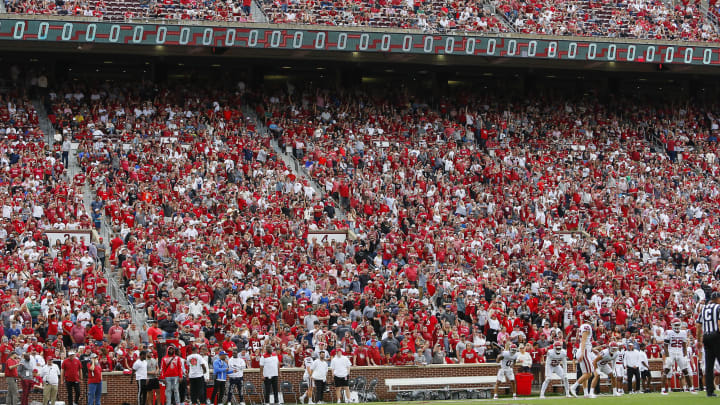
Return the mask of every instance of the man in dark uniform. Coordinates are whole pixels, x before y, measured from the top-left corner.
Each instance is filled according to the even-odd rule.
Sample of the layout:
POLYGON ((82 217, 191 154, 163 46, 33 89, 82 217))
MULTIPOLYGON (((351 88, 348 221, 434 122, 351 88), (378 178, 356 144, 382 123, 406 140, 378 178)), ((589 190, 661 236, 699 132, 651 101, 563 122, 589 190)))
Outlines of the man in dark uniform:
POLYGON ((698 325, 697 332, 698 352, 704 347, 705 353, 705 378, 706 392, 708 397, 713 397, 717 396, 714 392, 715 385, 713 380, 714 376, 714 367, 716 359, 720 359, 720 292, 713 292, 708 303, 701 309, 696 322, 698 325))

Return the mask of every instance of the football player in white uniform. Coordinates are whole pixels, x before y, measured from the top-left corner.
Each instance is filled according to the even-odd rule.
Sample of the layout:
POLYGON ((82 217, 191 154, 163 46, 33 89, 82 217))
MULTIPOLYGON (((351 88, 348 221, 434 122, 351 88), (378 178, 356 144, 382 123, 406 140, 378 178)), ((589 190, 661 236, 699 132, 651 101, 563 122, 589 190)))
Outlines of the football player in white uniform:
POLYGON ((513 367, 517 359, 518 355, 517 353, 518 349, 515 344, 507 345, 506 343, 506 350, 501 353, 497 358, 497 361, 500 365, 494 390, 494 399, 498 398, 497 394, 500 383, 510 382, 513 398, 516 398, 516 385, 513 367))
POLYGON ((561 341, 556 341, 553 346, 552 350, 548 351, 545 366, 545 379, 541 387, 540 398, 545 398, 544 394, 552 378, 553 373, 556 375, 562 380, 567 397, 571 397, 567 376, 567 360, 568 358, 566 350, 563 349, 563 345, 561 341))
POLYGON ((666 395, 669 393, 668 384, 668 379, 674 372, 674 367, 682 371, 686 384, 684 390, 687 391, 689 386, 690 391, 695 393, 691 377, 689 372, 690 368, 687 349, 688 340, 687 331, 682 329, 682 323, 679 318, 674 318, 671 322, 672 329, 666 331, 664 339, 664 366, 662 376, 662 385, 661 394, 666 395))
POLYGON ((622 395, 617 390, 619 383, 614 373, 615 366, 619 354, 618 351, 618 344, 615 342, 611 342, 608 347, 600 352, 593 362, 595 370, 590 390, 590 398, 596 398, 594 388, 599 381, 601 372, 607 375, 610 379, 613 390, 613 395, 618 396, 622 395))
POLYGON ((593 332, 591 324, 593 321, 594 317, 591 311, 587 310, 581 314, 582 322, 583 322, 579 329, 580 333, 580 346, 577 352, 577 362, 580 366, 582 376, 570 387, 570 391, 573 396, 577 396, 576 391, 581 384, 583 387, 585 397, 589 397, 588 386, 588 382, 594 371, 593 365, 591 357, 592 351, 592 337, 593 332))
POLYGON ((626 370, 624 363, 625 351, 625 344, 618 344, 618 354, 616 362, 614 368, 614 372, 618 387, 617 386, 617 391, 621 396, 624 392, 624 386, 626 382, 627 375, 626 370))
POLYGON ((313 404, 313 383, 312 385, 313 379, 309 377, 313 374, 310 368, 314 360, 314 357, 318 356, 312 353, 313 352, 308 352, 306 357, 303 360, 303 367, 304 369, 303 380, 307 385, 307 391, 303 395, 299 397, 299 401, 302 405, 307 397, 308 399, 308 404, 313 404))

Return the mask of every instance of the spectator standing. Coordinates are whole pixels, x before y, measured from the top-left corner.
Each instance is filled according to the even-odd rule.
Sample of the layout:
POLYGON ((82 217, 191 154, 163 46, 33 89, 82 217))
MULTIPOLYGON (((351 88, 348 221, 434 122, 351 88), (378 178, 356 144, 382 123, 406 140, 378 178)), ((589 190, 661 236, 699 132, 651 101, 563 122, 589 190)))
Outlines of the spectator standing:
POLYGON ((71 149, 72 145, 70 139, 66 137, 61 147, 62 157, 62 162, 65 167, 68 167, 69 163, 69 153, 71 149))
POLYGON ((181 358, 175 354, 175 347, 171 345, 167 350, 167 354, 162 358, 160 366, 161 373, 160 378, 165 380, 166 405, 171 405, 174 397, 175 404, 180 404, 179 381, 183 374, 183 367, 181 358))
POLYGON ((198 346, 192 346, 192 354, 187 359, 188 371, 190 390, 190 399, 192 405, 197 405, 205 402, 203 392, 205 390, 204 377, 207 370, 202 357, 198 352, 198 346))
POLYGON ((647 355, 645 350, 639 350, 640 358, 640 371, 643 387, 643 391, 648 394, 651 390, 651 374, 649 368, 649 364, 647 355))
POLYGON ((90 362, 88 365, 88 405, 101 405, 102 385, 102 368, 98 360, 98 356, 96 353, 92 353, 90 357, 90 362))
POLYGON ((115 319, 112 326, 109 329, 107 334, 108 340, 111 346, 115 348, 119 345, 123 338, 124 334, 124 330, 119 324, 119 320, 115 319))
POLYGON ((627 385, 629 393, 640 392, 640 382, 641 378, 640 371, 641 359, 640 352, 636 350, 635 346, 633 342, 628 342, 628 349, 625 355, 625 363, 627 371, 627 385), (632 390, 633 377, 635 380, 635 385, 636 389, 632 390))
POLYGON ((42 367, 40 373, 43 383, 43 405, 55 405, 57 398, 59 384, 61 372, 59 366, 54 362, 50 361, 42 367))
POLYGON ((236 387, 239 398, 240 405, 245 405, 243 395, 242 393, 243 387, 244 370, 247 366, 244 356, 246 351, 243 348, 238 355, 232 357, 229 361, 230 374, 229 377, 228 402, 230 402, 232 394, 233 387, 236 387))
POLYGON ((526 345, 519 345, 519 351, 518 356, 516 361, 520 368, 520 373, 529 373, 531 370, 532 362, 532 358, 530 354, 526 349, 526 345))
POLYGON ((139 353, 139 358, 133 363, 132 368, 135 374, 135 378, 138 386, 137 401, 138 405, 143 405, 146 403, 147 395, 148 370, 147 363, 147 353, 144 349, 139 353))
POLYGON ((149 350, 147 358, 147 371, 148 375, 147 392, 147 398, 151 404, 155 404, 155 398, 159 398, 159 388, 160 388, 158 376, 159 376, 159 366, 158 361, 155 354, 154 354, 153 350, 149 350))
POLYGON ((20 400, 20 405, 28 405, 29 397, 35 382, 34 379, 34 361, 30 355, 30 353, 26 351, 23 355, 18 368, 18 374, 21 381, 22 394, 20 400))
POLYGON ((213 390, 211 396, 211 403, 214 404, 221 405, 223 400, 229 367, 226 359, 227 353, 224 351, 220 351, 218 358, 214 359, 213 366, 214 381, 213 390))
POLYGON ((334 379, 334 384, 336 388, 336 394, 337 402, 341 403, 341 391, 344 391, 345 395, 345 403, 350 402, 350 393, 348 380, 349 372, 350 374, 351 363, 348 357, 344 356, 342 350, 336 349, 335 351, 335 355, 331 361, 330 366, 332 370, 334 379))
POLYGON ((399 341, 395 338, 392 330, 387 330, 387 336, 382 340, 381 345, 381 349, 383 357, 391 358, 399 351, 400 345, 399 341))
POLYGON ((64 381, 67 393, 67 405, 76 405, 79 403, 80 393, 80 372, 82 365, 75 352, 71 350, 68 354, 68 357, 62 362, 61 369, 61 380, 64 381))
POLYGON ((13 351, 10 354, 5 366, 5 375, 7 384, 8 394, 7 392, 6 403, 8 405, 18 405, 19 401, 19 392, 17 383, 18 377, 18 368, 20 364, 19 357, 17 353, 13 351))
POLYGON ((271 403, 270 398, 271 390, 274 397, 274 404, 279 404, 278 391, 278 378, 279 374, 280 360, 277 355, 274 354, 272 347, 267 346, 265 355, 260 359, 259 364, 263 375, 265 403, 271 403))
POLYGON ((315 388, 315 395, 314 402, 319 403, 323 401, 324 391, 325 391, 328 369, 327 356, 325 351, 318 352, 318 358, 314 360, 310 368, 312 373, 312 377, 315 388))

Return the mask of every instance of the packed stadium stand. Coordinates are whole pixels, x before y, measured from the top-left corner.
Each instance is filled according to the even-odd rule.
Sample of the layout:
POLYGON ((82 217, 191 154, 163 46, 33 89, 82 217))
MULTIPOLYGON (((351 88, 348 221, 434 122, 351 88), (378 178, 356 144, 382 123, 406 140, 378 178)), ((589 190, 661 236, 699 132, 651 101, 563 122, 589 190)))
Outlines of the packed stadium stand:
POLYGON ((10 199, 4 200, 6 284, 6 309, 17 316, 3 328, 6 339, 18 346, 31 336, 48 346, 63 327, 66 348, 95 343, 93 350, 108 349, 105 369, 128 368, 136 348, 162 337, 185 348, 197 343, 225 349, 247 347, 256 366, 265 337, 281 348, 285 365, 300 365, 305 348, 321 344, 353 355, 357 364, 459 363, 472 343, 479 357, 491 362, 496 354, 491 343, 529 345, 538 364, 555 339, 571 343, 577 336, 577 316, 588 308, 598 315, 596 342, 637 341, 652 353, 672 317, 679 317, 692 331, 695 299, 704 296, 720 260, 716 250, 717 180, 717 114, 710 104, 699 103, 678 109, 646 98, 599 100, 595 93, 568 97, 479 96, 460 90, 437 99, 409 89, 401 93, 359 88, 339 92, 310 85, 286 88, 239 85, 235 88, 134 82, 112 84, 68 81, 47 89, 45 109, 58 134, 77 144, 77 173, 68 173, 62 141, 50 146, 26 140, 39 138, 36 113, 25 95, 17 91, 3 95, 4 155, 10 199), (107 297, 108 284, 98 252, 103 249, 131 308, 143 313, 150 323, 136 331, 127 313, 107 297), (95 228, 108 236, 87 246, 81 241, 50 244, 40 230, 95 228), (310 233, 323 230, 344 231, 344 241, 314 241, 310 233), (364 347, 372 338, 383 342, 381 351, 364 347), (90 213, 80 203, 89 191, 90 213))

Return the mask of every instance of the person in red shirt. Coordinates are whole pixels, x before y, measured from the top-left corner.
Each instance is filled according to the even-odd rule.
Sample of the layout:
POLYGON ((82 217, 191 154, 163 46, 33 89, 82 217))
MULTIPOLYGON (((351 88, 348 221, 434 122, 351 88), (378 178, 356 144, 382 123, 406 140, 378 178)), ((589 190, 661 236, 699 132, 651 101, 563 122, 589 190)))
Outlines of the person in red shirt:
POLYGON ((95 324, 89 331, 89 335, 95 342, 99 346, 103 344, 104 334, 104 330, 102 324, 102 320, 98 318, 95 322, 95 324))
POLYGON ((87 395, 88 399, 88 405, 101 405, 102 385, 102 368, 98 359, 98 355, 94 353, 90 355, 91 359, 88 365, 88 391, 87 395))
POLYGON ((13 405, 18 404, 20 399, 19 392, 17 384, 18 374, 17 368, 20 364, 18 356, 16 352, 11 352, 10 356, 4 364, 4 371, 6 379, 8 392, 7 393, 6 403, 13 405))
POLYGON ((158 323, 156 319, 150 328, 148 328, 147 332, 146 332, 148 336, 153 343, 157 340, 158 336, 162 335, 163 331, 158 327, 158 323))
POLYGON ((59 324, 56 314, 53 313, 49 314, 47 332, 47 342, 54 342, 58 334, 59 324))
POLYGON ((68 357, 62 362, 61 369, 61 378, 65 383, 67 394, 67 400, 66 404, 79 404, 80 394, 80 377, 81 363, 79 359, 78 360, 74 351, 68 351, 68 357))
POLYGON ((183 375, 183 364, 181 358, 176 355, 175 347, 172 345, 168 347, 166 356, 161 359, 160 366, 161 374, 160 378, 166 380, 166 397, 169 402, 175 401, 178 405, 180 403, 179 382, 183 375))
POLYGON ((354 350, 352 354, 354 366, 368 366, 372 360, 370 357, 368 347, 365 345, 361 345, 354 350))
POLYGON ((662 351, 660 347, 657 343, 654 337, 651 344, 647 346, 645 350, 646 354, 649 359, 657 358, 661 358, 662 356, 662 351))
POLYGON ((474 349, 474 345, 472 342, 468 342, 466 348, 462 351, 460 359, 460 364, 471 364, 480 363, 478 353, 474 349))
POLYGON ((393 365, 401 366, 406 365, 412 365, 414 362, 414 356, 408 348, 404 348, 399 352, 392 357, 391 361, 393 365))

